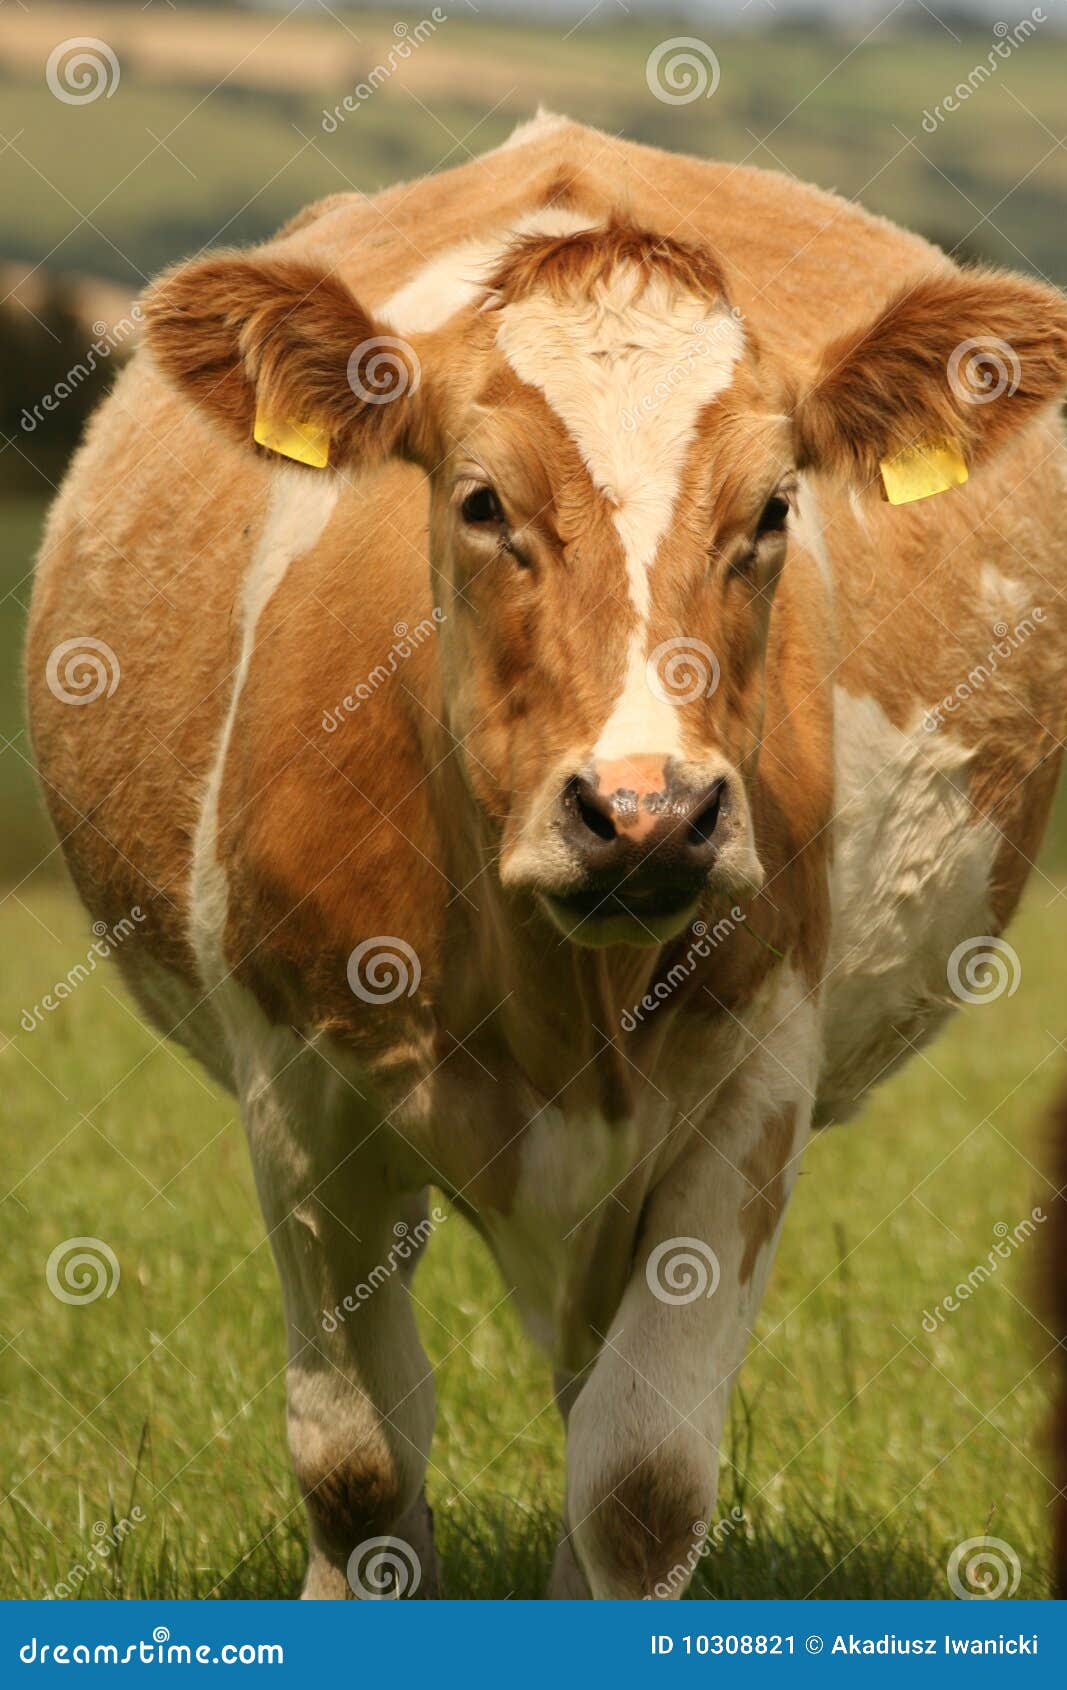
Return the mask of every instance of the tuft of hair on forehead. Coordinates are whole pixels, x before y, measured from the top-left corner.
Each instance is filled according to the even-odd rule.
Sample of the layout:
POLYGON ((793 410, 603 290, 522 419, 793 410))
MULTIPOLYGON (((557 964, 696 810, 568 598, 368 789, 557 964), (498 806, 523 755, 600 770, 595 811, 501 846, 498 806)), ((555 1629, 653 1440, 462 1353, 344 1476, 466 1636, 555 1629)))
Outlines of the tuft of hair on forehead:
POLYGON ((519 235, 513 240, 488 283, 488 305, 502 307, 540 292, 560 301, 591 297, 600 286, 625 271, 635 277, 637 294, 657 283, 669 293, 727 302, 725 277, 716 256, 706 247, 642 228, 615 215, 601 225, 554 236, 535 234, 519 235))

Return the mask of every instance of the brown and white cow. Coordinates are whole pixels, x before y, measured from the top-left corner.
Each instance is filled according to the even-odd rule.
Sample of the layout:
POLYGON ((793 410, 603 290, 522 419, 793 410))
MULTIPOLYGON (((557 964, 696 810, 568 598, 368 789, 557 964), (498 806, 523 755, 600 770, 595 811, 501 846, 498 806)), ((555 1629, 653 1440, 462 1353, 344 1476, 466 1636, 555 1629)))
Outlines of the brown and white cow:
POLYGON ((554 1367, 568 1436, 566 1518, 552 1590, 608 1598, 680 1592, 716 1496, 719 1434, 812 1121, 840 1120, 952 1007, 949 960, 1010 917, 1043 829, 1065 724, 1066 457, 1054 405, 1067 385, 1067 307, 1051 288, 1006 272, 964 271, 920 239, 785 176, 663 154, 543 115, 484 158, 371 198, 341 194, 309 209, 260 250, 214 254, 171 271, 148 294, 148 340, 97 415, 51 515, 38 573, 28 651, 35 753, 75 882, 95 919, 147 912, 119 959, 144 1011, 239 1095, 290 1334, 289 1438, 311 1525, 308 1596, 346 1595, 349 1552, 372 1536, 413 1544, 433 1589, 430 1519, 422 1492, 435 1398, 402 1273, 382 1272, 402 1221, 413 1227, 437 1185, 484 1236, 554 1367), (904 448, 942 439, 968 464, 968 485, 899 507, 881 500, 879 464, 904 448), (329 437, 329 467, 305 468, 252 444, 256 414, 329 437), (84 640, 112 679, 80 693, 70 656, 84 640))

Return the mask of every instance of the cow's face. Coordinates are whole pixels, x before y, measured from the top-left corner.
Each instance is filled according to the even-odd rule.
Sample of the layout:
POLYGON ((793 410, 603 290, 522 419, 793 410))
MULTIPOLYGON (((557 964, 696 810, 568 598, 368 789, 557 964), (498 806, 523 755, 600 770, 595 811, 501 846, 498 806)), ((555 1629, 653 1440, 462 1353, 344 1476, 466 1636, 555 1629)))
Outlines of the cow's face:
POLYGON ((974 466, 1067 383, 1067 309, 1055 292, 1010 274, 966 273, 941 260, 869 322, 823 349, 817 376, 791 396, 772 347, 761 354, 729 303, 716 260, 702 249, 614 225, 517 240, 480 301, 406 344, 366 312, 337 277, 284 256, 223 254, 165 276, 147 300, 150 344, 162 369, 236 438, 250 444, 255 414, 314 422, 331 440, 330 466, 345 473, 394 453, 420 463, 431 479, 431 560, 438 597, 448 600, 443 642, 446 705, 472 792, 497 845, 503 884, 534 893, 564 932, 583 943, 657 943, 680 929, 707 885, 738 893, 761 882, 749 801, 760 741, 769 622, 787 546, 797 467, 837 476, 862 494, 877 485, 879 459, 918 441, 951 438, 974 466), (1008 344, 1020 378, 996 404, 976 403, 951 377, 953 355, 964 342, 1008 344), (370 366, 385 341, 403 374, 394 403, 382 403, 370 366))
POLYGON ((448 591, 446 696, 472 790, 500 827, 500 874, 505 885, 535 891, 559 927, 581 943, 660 943, 688 920, 708 882, 735 895, 760 884, 746 789, 760 735, 767 630, 794 491, 791 430, 779 393, 757 378, 751 345, 710 260, 678 246, 598 231, 564 240, 527 243, 500 276, 464 340, 475 371, 445 410, 441 457, 433 472, 432 557, 448 591))

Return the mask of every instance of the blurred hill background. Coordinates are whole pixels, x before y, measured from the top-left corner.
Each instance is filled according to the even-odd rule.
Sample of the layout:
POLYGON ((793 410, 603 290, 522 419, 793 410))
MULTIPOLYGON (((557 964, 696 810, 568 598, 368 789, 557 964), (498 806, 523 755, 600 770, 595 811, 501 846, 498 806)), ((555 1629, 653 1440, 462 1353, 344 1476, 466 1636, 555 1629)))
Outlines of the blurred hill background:
POLYGON ((337 190, 364 190, 451 165, 497 144, 540 103, 649 144, 781 169, 854 197, 962 255, 1014 265, 1067 285, 1067 150, 1060 135, 1067 70, 1064 0, 1010 12, 983 0, 968 6, 743 0, 704 5, 621 5, 620 0, 423 4, 422 9, 354 10, 318 3, 239 7, 134 0, 125 5, 6 5, 0 13, 0 582, 5 676, 0 690, 1 792, 16 814, 0 845, 0 879, 17 879, 49 851, 51 840, 32 793, 21 714, 17 648, 40 517, 89 414, 137 334, 133 300, 154 271, 207 245, 260 241, 305 203, 337 190), (645 73, 650 52, 666 37, 689 35, 712 50, 720 72, 715 91, 674 105, 654 96, 645 73), (103 85, 78 84, 60 49, 90 35, 103 85), (359 88, 369 89, 339 121, 330 115, 359 88), (952 112, 943 107, 961 84, 968 90, 952 112), (42 397, 61 389, 62 401, 42 410, 42 397))

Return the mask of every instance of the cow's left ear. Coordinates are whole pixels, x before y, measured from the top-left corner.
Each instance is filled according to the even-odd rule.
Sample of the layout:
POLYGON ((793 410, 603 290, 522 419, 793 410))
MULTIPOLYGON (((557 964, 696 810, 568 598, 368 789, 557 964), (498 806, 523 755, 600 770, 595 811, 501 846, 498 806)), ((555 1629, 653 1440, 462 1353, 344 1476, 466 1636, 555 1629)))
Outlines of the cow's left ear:
POLYGON ((910 447, 940 440, 954 444, 971 467, 995 451, 1015 429, 1067 391, 1067 302, 1057 291, 1012 273, 951 268, 930 275, 907 287, 866 327, 835 340, 825 350, 815 382, 801 397, 795 415, 798 464, 839 473, 856 486, 876 483, 882 460, 910 447))
POLYGON ((161 371, 233 438, 250 446, 268 423, 282 438, 287 429, 305 430, 312 440, 328 440, 330 465, 341 468, 391 455, 418 456, 421 435, 425 432, 422 373, 416 348, 378 324, 337 276, 294 259, 231 252, 188 263, 163 275, 150 289, 144 302, 148 344, 161 371))

